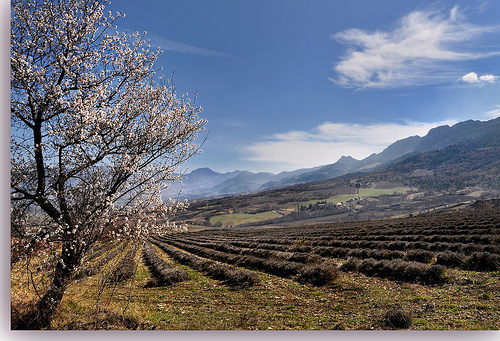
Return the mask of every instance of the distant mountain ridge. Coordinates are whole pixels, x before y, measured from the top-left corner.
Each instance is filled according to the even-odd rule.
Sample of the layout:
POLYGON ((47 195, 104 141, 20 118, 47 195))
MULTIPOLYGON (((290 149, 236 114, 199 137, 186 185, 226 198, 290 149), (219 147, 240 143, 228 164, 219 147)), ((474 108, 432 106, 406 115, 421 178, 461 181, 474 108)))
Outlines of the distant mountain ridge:
POLYGON ((179 194, 179 199, 193 199, 197 198, 241 194, 262 190, 285 187, 297 184, 329 179, 351 173, 372 171, 380 168, 395 160, 400 160, 416 154, 440 149, 473 140, 482 139, 496 140, 500 141, 500 118, 487 121, 478 121, 470 120, 458 123, 452 126, 441 126, 431 129, 424 137, 412 136, 395 142, 379 153, 375 153, 362 160, 357 160, 349 156, 342 156, 336 163, 307 169, 302 169, 290 172, 283 172, 276 175, 269 173, 254 173, 246 171, 237 171, 225 173, 218 173, 206 168, 197 169, 188 174, 182 184, 174 184, 163 193, 163 197, 169 197, 176 198, 182 188, 183 192, 179 194))
MULTIPOLYGON (((453 145, 462 143, 480 138, 491 138, 500 134, 500 117, 489 121, 476 121, 470 120, 458 123, 452 126, 440 126, 429 130, 428 134, 423 137, 417 136, 412 136, 395 142, 384 149, 381 153, 373 154, 362 160, 358 160, 348 157, 343 157, 333 164, 324 166, 315 171, 303 173, 295 177, 281 180, 278 186, 285 186, 323 180, 355 172, 364 172, 374 170, 380 168, 387 163, 405 156, 409 156, 416 152, 419 153, 441 149, 453 145)), ((274 187, 265 185, 263 188, 270 189, 274 187)))

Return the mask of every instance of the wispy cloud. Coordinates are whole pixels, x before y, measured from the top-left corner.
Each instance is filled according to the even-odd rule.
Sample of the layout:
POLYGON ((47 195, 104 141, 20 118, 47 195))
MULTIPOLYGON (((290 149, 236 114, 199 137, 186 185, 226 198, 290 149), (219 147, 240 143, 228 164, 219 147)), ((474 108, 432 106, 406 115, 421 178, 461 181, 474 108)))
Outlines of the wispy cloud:
POLYGON ((455 80, 462 73, 454 66, 453 62, 472 60, 500 55, 500 49, 495 51, 488 51, 481 47, 487 33, 500 33, 500 26, 479 26, 467 22, 464 14, 457 5, 445 15, 441 12, 421 11, 415 11, 402 18, 392 31, 380 31, 370 32, 355 28, 350 29, 331 35, 333 39, 350 47, 344 58, 334 66, 338 77, 329 79, 345 87, 362 88, 393 88, 403 86, 432 84, 455 80))
POLYGON ((245 148, 245 152, 250 154, 248 161, 279 164, 286 168, 293 169, 322 165, 336 162, 343 155, 348 155, 361 160, 373 153, 378 153, 397 140, 416 135, 423 136, 432 128, 441 125, 452 125, 457 121, 449 121, 430 123, 409 121, 403 124, 391 123, 384 123, 367 125, 326 122, 310 131, 292 131, 271 136, 264 141, 256 143, 245 148))
POLYGON ((487 112, 486 113, 486 114, 489 118, 494 119, 500 117, 500 105, 497 105, 494 109, 487 112))
POLYGON ((182 43, 154 34, 148 33, 146 37, 150 41, 150 45, 153 46, 158 47, 163 50, 182 53, 194 55, 223 58, 234 58, 231 55, 219 52, 204 48, 194 46, 182 43))

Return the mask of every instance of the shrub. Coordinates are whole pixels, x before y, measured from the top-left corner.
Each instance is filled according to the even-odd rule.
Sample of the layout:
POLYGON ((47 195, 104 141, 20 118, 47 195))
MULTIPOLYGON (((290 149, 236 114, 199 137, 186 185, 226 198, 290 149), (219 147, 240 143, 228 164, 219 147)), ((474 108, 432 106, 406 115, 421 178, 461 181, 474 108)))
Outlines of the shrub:
POLYGON ((151 278, 145 286, 146 288, 150 287, 154 287, 169 286, 175 283, 182 282, 190 279, 191 277, 185 272, 181 270, 172 268, 162 269, 160 274, 158 274, 151 278))
POLYGON ((243 256, 235 263, 239 266, 247 268, 263 270, 264 268, 264 264, 263 266, 264 261, 262 258, 258 258, 253 256, 243 256))
POLYGON ((387 312, 382 316, 380 320, 380 324, 383 329, 408 329, 411 324, 411 319, 409 315, 399 309, 395 309, 387 312))
POLYGON ((420 241, 417 241, 412 243, 412 248, 418 250, 427 250, 429 247, 429 243, 424 242, 420 241))
POLYGON ((401 276, 399 277, 398 275, 398 278, 405 282, 415 282, 422 281, 425 273, 427 269, 427 267, 425 264, 416 262, 407 262, 401 264, 405 266, 401 276))
POLYGON ((205 270, 213 279, 220 280, 225 280, 226 278, 226 267, 225 267, 220 263, 215 263, 215 262, 208 265, 208 266, 205 270))
POLYGON ((226 286, 234 288, 244 288, 252 286, 260 282, 259 277, 255 273, 248 271, 238 271, 235 269, 228 272, 227 277, 224 283, 226 286))
POLYGON ((341 258, 345 257, 347 254, 347 249, 338 247, 318 247, 315 249, 315 253, 319 255, 324 257, 341 258))
POLYGON ((312 246, 308 245, 293 245, 289 247, 288 251, 291 252, 311 252, 312 250, 312 246))
POLYGON ((424 263, 428 263, 433 259, 434 255, 434 253, 430 251, 419 249, 415 250, 407 251, 404 257, 405 260, 419 262, 424 263))
POLYGON ((471 243, 466 243, 468 244, 463 244, 460 250, 462 252, 465 254, 471 254, 475 252, 479 252, 482 251, 482 247, 479 245, 471 243))
POLYGON ((314 286, 322 286, 327 284, 333 281, 338 278, 339 274, 338 270, 335 266, 331 265, 326 265, 322 264, 322 265, 306 267, 300 275, 298 279, 299 283, 304 284, 310 284, 314 286))
POLYGON ((450 243, 447 248, 447 250, 457 252, 461 250, 463 246, 463 244, 459 243, 450 243))
POLYGON ((408 262, 405 262, 401 260, 397 260, 390 262, 388 265, 389 269, 387 269, 389 274, 390 269, 392 272, 390 275, 393 279, 403 281, 405 271, 407 266, 408 266, 408 262))
POLYGON ((356 271, 360 262, 360 260, 356 258, 349 258, 339 267, 340 271, 347 272, 352 271, 356 271))
POLYGON ((457 267, 461 264, 462 264, 463 259, 463 255, 455 252, 448 251, 444 251, 436 254, 436 264, 441 265, 443 265, 447 267, 457 267))
POLYGON ((323 258, 318 255, 309 253, 296 252, 291 255, 288 259, 288 261, 297 262, 308 264, 315 263, 319 263, 321 260, 323 258))
POLYGON ((450 249, 450 245, 453 245, 448 242, 439 242, 437 243, 431 244, 429 250, 436 252, 448 251, 450 249))
POLYGON ((425 272, 424 273, 422 280, 424 284, 432 285, 433 284, 438 284, 442 283, 445 279, 444 272, 445 274, 445 267, 441 265, 432 265, 427 267, 425 272))
POLYGON ((483 247, 483 251, 496 254, 500 254, 500 248, 499 246, 488 244, 490 245, 486 245, 483 247))
POLYGON ((384 259, 377 262, 376 263, 374 266, 374 275, 380 277, 390 277, 391 273, 392 272, 388 272, 389 267, 388 266, 391 261, 389 260, 384 259))
POLYGON ((367 258, 370 251, 371 250, 365 249, 358 248, 354 249, 351 249, 347 254, 348 257, 361 258, 359 259, 367 258))
POLYGON ((474 252, 473 254, 465 258, 461 266, 464 270, 477 271, 495 271, 500 270, 500 255, 488 253, 489 252, 474 252))
POLYGON ((364 274, 368 276, 372 276, 376 274, 376 264, 378 263, 375 259, 371 258, 369 258, 361 261, 357 267, 357 269, 359 272, 364 274))
POLYGON ((277 276, 285 278, 289 278, 296 275, 300 272, 300 264, 298 263, 285 261, 269 260, 264 261, 265 271, 277 276))
POLYGON ((406 248, 408 244, 407 242, 398 241, 394 241, 387 244, 386 247, 389 250, 402 250, 406 249, 406 248))
POLYGON ((399 251, 381 250, 372 250, 371 254, 370 252, 370 257, 376 259, 392 259, 403 258, 405 254, 403 251, 399 251))

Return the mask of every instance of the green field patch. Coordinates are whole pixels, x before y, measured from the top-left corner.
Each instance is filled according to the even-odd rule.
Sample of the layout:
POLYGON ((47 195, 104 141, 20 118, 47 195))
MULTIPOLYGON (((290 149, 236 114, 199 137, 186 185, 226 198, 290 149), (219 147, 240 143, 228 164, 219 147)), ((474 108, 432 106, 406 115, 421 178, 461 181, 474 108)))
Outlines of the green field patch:
POLYGON ((351 194, 346 194, 338 195, 322 200, 311 200, 304 202, 300 203, 302 204, 300 205, 307 206, 311 204, 313 205, 320 201, 322 202, 326 201, 328 203, 339 204, 337 203, 345 202, 355 196, 357 195, 353 193, 351 194))
MULTIPOLYGON (((411 191, 411 187, 406 187, 396 186, 398 187, 386 188, 359 188, 359 197, 374 197, 386 195, 403 194, 411 191)), ((335 204, 341 203, 345 203, 352 198, 357 196, 354 192, 353 188, 353 193, 336 195, 323 200, 318 200, 318 199, 301 202, 300 205, 306 206, 313 205, 319 202, 325 202, 335 204)))
POLYGON ((403 194, 408 192, 411 191, 411 187, 394 187, 392 188, 385 189, 373 188, 360 188, 359 192, 359 196, 362 197, 373 197, 385 195, 403 194))
POLYGON ((196 208, 199 210, 210 210, 215 209, 218 207, 215 205, 205 205, 207 206, 203 206, 196 208))
POLYGON ((211 217, 210 222, 213 226, 214 225, 230 226, 256 222, 276 218, 281 217, 281 215, 271 211, 267 211, 269 212, 265 212, 253 214, 235 213, 229 214, 219 215, 211 217))

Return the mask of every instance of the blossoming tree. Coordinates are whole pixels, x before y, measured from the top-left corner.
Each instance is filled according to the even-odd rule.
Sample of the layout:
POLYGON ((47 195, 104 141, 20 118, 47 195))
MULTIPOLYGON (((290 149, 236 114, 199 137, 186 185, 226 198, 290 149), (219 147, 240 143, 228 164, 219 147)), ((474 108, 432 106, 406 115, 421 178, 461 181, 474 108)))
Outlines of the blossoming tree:
POLYGON ((11 6, 11 232, 24 241, 28 253, 36 244, 49 239, 60 241, 62 246, 49 288, 41 297, 38 308, 41 324, 46 324, 61 300, 68 284, 89 248, 104 234, 137 236, 161 232, 173 227, 165 219, 184 204, 161 201, 161 191, 180 176, 174 173, 181 163, 201 150, 196 142, 207 121, 197 117, 201 110, 185 95, 177 93, 171 81, 156 74, 155 63, 161 51, 151 51, 143 35, 115 32, 115 21, 124 14, 104 13, 107 0, 13 0, 11 6))

